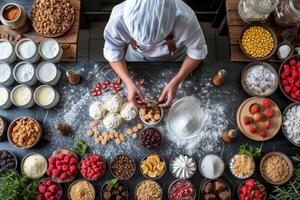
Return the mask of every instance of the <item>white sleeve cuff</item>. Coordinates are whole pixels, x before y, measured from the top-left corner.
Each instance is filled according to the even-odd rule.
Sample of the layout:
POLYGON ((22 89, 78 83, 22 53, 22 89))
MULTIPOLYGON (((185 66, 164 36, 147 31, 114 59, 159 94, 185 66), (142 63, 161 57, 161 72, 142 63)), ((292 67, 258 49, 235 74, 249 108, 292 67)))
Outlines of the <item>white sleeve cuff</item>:
POLYGON ((119 61, 123 59, 124 59, 124 49, 122 48, 115 49, 111 49, 104 47, 103 52, 103 54, 106 60, 108 60, 110 62, 114 62, 119 61))
POLYGON ((205 59, 208 53, 207 45, 203 45, 200 49, 191 49, 188 47, 187 46, 187 50, 186 52, 189 57, 196 60, 201 60, 205 59))

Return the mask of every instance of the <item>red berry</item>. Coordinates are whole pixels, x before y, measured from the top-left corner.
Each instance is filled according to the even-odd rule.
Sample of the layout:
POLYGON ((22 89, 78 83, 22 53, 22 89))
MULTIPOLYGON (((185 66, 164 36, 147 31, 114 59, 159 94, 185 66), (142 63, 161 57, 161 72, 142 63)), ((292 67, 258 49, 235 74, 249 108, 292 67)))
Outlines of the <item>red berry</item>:
POLYGON ((290 86, 286 86, 288 85, 284 86, 284 91, 289 94, 292 90, 292 87, 290 86))
POLYGON ((289 82, 286 80, 281 80, 281 84, 284 86, 288 84, 289 82))
POLYGON ((261 132, 259 133, 262 138, 266 138, 268 134, 267 133, 265 130, 261 130, 263 131, 259 131, 261 132))
POLYGON ((246 181, 245 184, 245 185, 253 188, 256 182, 254 179, 250 179, 246 181))
POLYGON ((53 184, 54 185, 49 186, 48 189, 50 192, 55 193, 57 189, 57 186, 53 184))
POLYGON ((300 61, 298 61, 296 65, 297 68, 300 68, 300 61))
POLYGON ((100 89, 101 88, 101 84, 100 83, 96 83, 96 88, 100 89))
POLYGON ((253 114, 260 112, 260 106, 258 104, 255 104, 251 105, 250 109, 250 113, 253 114))
POLYGON ((47 178, 45 185, 50 186, 52 183, 52 181, 48 179, 47 178))
POLYGON ((104 80, 103 83, 103 85, 107 85, 105 86, 109 85, 109 81, 108 80, 104 80))
POLYGON ((51 197, 52 193, 51 195, 51 192, 47 192, 46 191, 45 196, 47 199, 51 197))
POLYGON ((291 66, 295 66, 296 64, 296 60, 295 59, 291 59, 289 62, 289 63, 291 66))
POLYGON ((90 93, 93 95, 91 96, 97 96, 97 93, 95 92, 90 93))
POLYGON ((263 100, 262 104, 264 108, 266 108, 270 107, 271 103, 271 99, 267 98, 263 99, 263 100))
POLYGON ((290 84, 293 84, 295 80, 293 77, 290 77, 287 79, 290 84))
POLYGON ((120 85, 121 83, 121 79, 119 77, 116 82, 116 84, 120 85))
POLYGON ((77 164, 77 159, 76 159, 73 157, 70 158, 70 163, 71 165, 76 164, 77 164))
POLYGON ((62 168, 63 171, 67 171, 68 170, 68 166, 67 165, 63 165, 62 168))
POLYGON ((259 122, 263 119, 262 118, 260 113, 255 113, 253 116, 253 121, 255 122, 259 122))
POLYGON ((52 175, 55 177, 59 177, 60 173, 61 173, 58 169, 54 169, 52 172, 52 175))
POLYGON ((266 110, 265 108, 264 115, 264 116, 270 119, 274 116, 275 112, 273 108, 267 108, 266 110))
POLYGON ((64 172, 64 174, 63 172, 60 176, 60 180, 62 180, 62 181, 66 179, 68 176, 68 174, 64 172))
POLYGON ((71 165, 69 168, 69 170, 71 173, 75 173, 76 169, 77 169, 75 165, 71 165))
POLYGON ((47 191, 47 187, 43 185, 39 185, 38 188, 39 192, 43 194, 47 191))

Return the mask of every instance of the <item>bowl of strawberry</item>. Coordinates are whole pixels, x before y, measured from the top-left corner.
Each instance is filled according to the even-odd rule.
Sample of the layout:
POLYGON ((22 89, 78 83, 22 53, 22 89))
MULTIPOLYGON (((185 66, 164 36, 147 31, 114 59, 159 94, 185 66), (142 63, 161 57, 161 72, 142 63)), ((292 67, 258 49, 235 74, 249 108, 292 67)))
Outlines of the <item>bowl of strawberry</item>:
POLYGON ((300 102, 300 60, 298 55, 296 55, 285 61, 284 61, 280 67, 278 72, 280 81, 280 88, 283 93, 286 97, 292 101, 296 102, 300 102))
POLYGON ((105 173, 106 169, 106 165, 104 159, 100 156, 95 154, 91 154, 86 156, 81 160, 80 167, 80 172, 83 177, 87 179, 92 181, 95 180, 99 180, 105 173))
POLYGON ((170 186, 168 191, 168 195, 170 200, 194 200, 196 197, 196 191, 194 186, 190 181, 186 180, 175 180, 170 186))
POLYGON ((59 150, 53 152, 52 156, 48 159, 48 164, 47 175, 51 177, 54 182, 61 183, 65 183, 70 182, 74 180, 78 172, 79 165, 78 158, 76 154, 76 153, 71 150, 67 149, 57 149, 59 150))
POLYGON ((239 186, 238 193, 238 195, 240 200, 265 200, 266 198, 266 190, 264 186, 258 181, 254 179, 249 179, 245 181, 239 186))
POLYGON ((52 181, 50 178, 45 178, 47 179, 43 179, 38 185, 38 189, 37 187, 38 193, 37 200, 59 200, 61 197, 63 192, 61 187, 60 184, 57 183, 52 181))

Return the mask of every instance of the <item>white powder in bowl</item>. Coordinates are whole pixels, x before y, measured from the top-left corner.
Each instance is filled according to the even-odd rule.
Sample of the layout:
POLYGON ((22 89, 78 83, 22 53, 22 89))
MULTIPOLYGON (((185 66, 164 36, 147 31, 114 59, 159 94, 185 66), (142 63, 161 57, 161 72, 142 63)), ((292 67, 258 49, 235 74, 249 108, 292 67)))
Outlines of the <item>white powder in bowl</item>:
POLYGON ((13 51, 12 45, 7 41, 1 41, 0 44, 0 59, 5 59, 9 58, 13 51))
POLYGON ((44 57, 48 59, 52 59, 56 57, 59 53, 59 45, 56 40, 52 39, 48 39, 48 40, 43 41, 41 45, 42 45, 40 51, 41 49, 41 53, 43 56, 44 57))
POLYGON ((54 80, 56 78, 57 74, 57 70, 56 66, 52 63, 48 62, 44 62, 46 63, 43 63, 38 67, 37 74, 41 81, 46 82, 50 82, 54 80))
POLYGON ((32 80, 35 74, 35 72, 33 71, 35 71, 33 66, 29 63, 24 63, 22 64, 18 66, 17 66, 15 73, 16 79, 23 83, 24 83, 28 82, 32 80))
POLYGON ((216 155, 211 154, 207 155, 202 159, 199 167, 202 175, 207 178, 210 179, 215 179, 219 177, 223 174, 225 166, 223 160, 219 157, 216 155))
POLYGON ((0 106, 3 106, 7 101, 9 97, 9 95, 7 89, 1 86, 0 87, 0 106))
POLYGON ((34 42, 30 40, 26 40, 22 42, 19 45, 17 50, 20 56, 25 60, 32 58, 35 54, 37 50, 36 51, 36 46, 34 42))
POLYGON ((296 144, 299 145, 300 145, 300 105, 296 105, 292 107, 285 113, 283 120, 283 129, 285 130, 286 134, 287 137, 296 144))
POLYGON ((27 177, 34 179, 41 178, 39 177, 43 176, 47 169, 47 162, 45 158, 41 155, 37 154, 32 154, 34 155, 31 155, 26 158, 25 159, 22 166, 23 171, 27 177))
POLYGON ((6 82, 10 77, 12 72, 10 71, 12 71, 10 67, 7 63, 0 63, 0 72, 1 70, 0 77, 0 83, 6 82))

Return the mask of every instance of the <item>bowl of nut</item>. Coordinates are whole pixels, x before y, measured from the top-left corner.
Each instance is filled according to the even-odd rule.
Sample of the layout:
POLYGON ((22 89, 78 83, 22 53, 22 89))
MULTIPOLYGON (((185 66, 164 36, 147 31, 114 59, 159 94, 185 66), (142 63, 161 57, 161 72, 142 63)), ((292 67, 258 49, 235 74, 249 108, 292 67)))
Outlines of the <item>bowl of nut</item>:
POLYGON ((162 121, 163 117, 163 109, 160 107, 159 107, 157 102, 155 101, 149 101, 142 105, 142 106, 139 111, 139 114, 140 118, 145 124, 150 125, 154 125, 158 124, 162 121))
POLYGON ((42 135, 42 129, 40 123, 36 120, 30 117, 28 117, 24 116, 16 119, 11 123, 8 129, 7 134, 9 142, 14 146, 20 149, 27 149, 31 148, 37 144, 40 140, 42 135))

